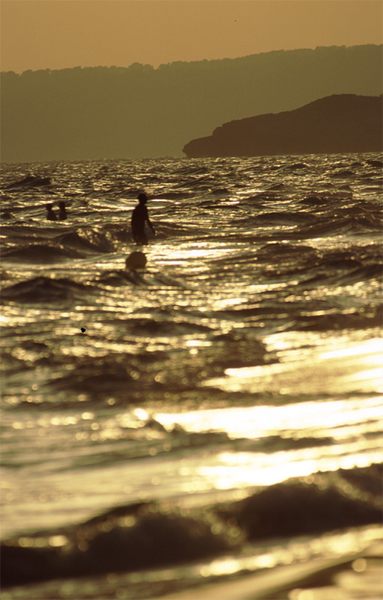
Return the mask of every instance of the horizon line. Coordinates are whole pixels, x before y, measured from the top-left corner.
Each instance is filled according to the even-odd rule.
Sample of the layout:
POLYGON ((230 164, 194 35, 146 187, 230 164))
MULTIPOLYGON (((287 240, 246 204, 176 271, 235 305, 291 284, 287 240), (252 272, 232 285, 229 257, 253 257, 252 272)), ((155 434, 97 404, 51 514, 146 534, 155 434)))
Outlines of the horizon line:
POLYGON ((165 63, 161 63, 157 66, 147 63, 134 62, 126 65, 101 65, 103 64, 88 66, 76 65, 68 67, 52 68, 48 67, 44 68, 28 69, 22 71, 8 70, 0 70, 0 74, 8 74, 12 73, 16 75, 22 75, 25 73, 47 71, 53 72, 70 70, 75 69, 97 69, 101 68, 108 69, 128 69, 135 65, 145 67, 149 67, 152 71, 157 71, 164 67, 170 66, 176 64, 187 64, 211 62, 230 61, 234 61, 267 54, 280 53, 290 53, 304 51, 309 51, 313 52, 320 49, 339 48, 355 48, 371 46, 374 47, 383 47, 383 42, 379 44, 369 43, 346 45, 333 45, 298 48, 292 49, 279 49, 259 52, 233 57, 212 58, 191 60, 176 60, 165 63))

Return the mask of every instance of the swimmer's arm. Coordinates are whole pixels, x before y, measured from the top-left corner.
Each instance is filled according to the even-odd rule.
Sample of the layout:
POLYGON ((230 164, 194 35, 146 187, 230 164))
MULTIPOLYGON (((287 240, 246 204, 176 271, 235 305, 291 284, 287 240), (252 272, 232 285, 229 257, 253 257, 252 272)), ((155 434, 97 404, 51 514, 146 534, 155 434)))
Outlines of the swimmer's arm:
POLYGON ((155 229, 151 221, 150 220, 149 216, 147 214, 146 220, 153 233, 155 233, 155 229))

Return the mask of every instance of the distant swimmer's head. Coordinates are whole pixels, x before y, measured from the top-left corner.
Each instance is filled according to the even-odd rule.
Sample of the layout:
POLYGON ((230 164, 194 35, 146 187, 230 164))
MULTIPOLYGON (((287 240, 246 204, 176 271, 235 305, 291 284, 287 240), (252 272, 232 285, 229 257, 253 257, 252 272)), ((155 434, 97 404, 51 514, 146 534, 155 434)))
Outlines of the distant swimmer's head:
POLYGON ((137 199, 139 200, 140 204, 146 204, 148 200, 148 197, 146 193, 142 192, 138 194, 137 199))
POLYGON ((66 205, 65 201, 59 201, 58 204, 59 208, 63 210, 66 209, 66 205))
POLYGON ((45 206, 46 212, 46 218, 49 220, 57 220, 57 216, 53 209, 53 204, 46 204, 45 206))
POLYGON ((139 269, 144 269, 146 265, 147 261, 145 254, 139 251, 134 251, 126 258, 125 263, 125 269, 133 271, 139 269))

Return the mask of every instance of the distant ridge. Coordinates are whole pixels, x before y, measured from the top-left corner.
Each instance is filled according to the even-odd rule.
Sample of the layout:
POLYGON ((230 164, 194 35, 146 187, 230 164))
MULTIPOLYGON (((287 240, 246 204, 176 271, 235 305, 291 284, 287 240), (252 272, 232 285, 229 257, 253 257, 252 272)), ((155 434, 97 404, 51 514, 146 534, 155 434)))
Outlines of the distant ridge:
POLYGON ((20 75, 10 72, 1 74, 0 99, 2 127, 1 160, 5 162, 21 162, 57 160, 80 160, 182 156, 182 148, 190 140, 206 136, 223 123, 261 114, 288 111, 322 97, 337 94, 380 95, 383 91, 383 54, 381 45, 362 45, 349 47, 323 47, 312 49, 271 52, 230 59, 170 63, 155 69, 148 65, 134 64, 127 68, 115 67, 78 68, 59 70, 26 71, 20 75))
POLYGON ((242 156, 315 153, 337 153, 379 151, 383 150, 383 96, 361 96, 349 94, 343 94, 322 98, 294 110, 281 112, 276 114, 266 114, 229 122, 214 130, 212 136, 196 139, 186 144, 183 150, 188 157, 242 156))

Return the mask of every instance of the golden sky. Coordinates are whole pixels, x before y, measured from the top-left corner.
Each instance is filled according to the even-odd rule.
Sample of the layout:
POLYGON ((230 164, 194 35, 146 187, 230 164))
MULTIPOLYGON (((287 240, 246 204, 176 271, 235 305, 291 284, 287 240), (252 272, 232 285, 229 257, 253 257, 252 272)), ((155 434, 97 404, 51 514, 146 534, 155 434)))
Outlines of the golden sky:
POLYGON ((135 62, 157 65, 178 60, 187 61, 240 56, 279 49, 310 48, 329 45, 353 45, 383 42, 383 0, 1 0, 1 69, 20 72, 29 69, 56 69, 77 66, 126 66, 135 62))

